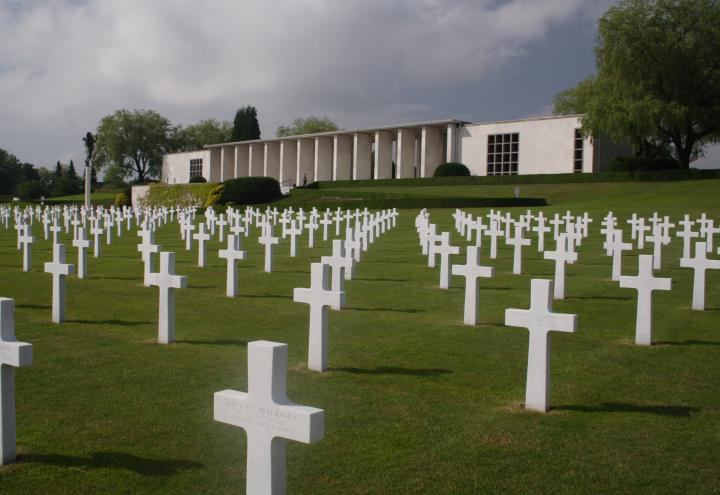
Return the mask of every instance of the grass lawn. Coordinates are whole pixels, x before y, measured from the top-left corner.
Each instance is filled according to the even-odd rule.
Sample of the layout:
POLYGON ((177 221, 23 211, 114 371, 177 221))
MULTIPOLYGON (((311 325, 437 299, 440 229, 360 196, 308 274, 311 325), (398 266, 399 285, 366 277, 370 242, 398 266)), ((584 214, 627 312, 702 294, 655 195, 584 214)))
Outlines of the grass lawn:
MULTIPOLYGON (((275 273, 263 273, 263 250, 254 235, 242 241, 250 259, 239 263, 239 297, 225 298, 225 262, 217 257, 218 240, 209 243, 208 268, 197 268, 197 251, 186 252, 175 223, 162 227, 155 239, 164 249, 177 252, 177 273, 188 276, 189 288, 176 291, 176 345, 156 345, 158 288, 144 288, 136 232, 126 232, 97 258, 88 257, 90 280, 67 279, 67 323, 51 324, 51 276, 41 271, 52 247, 36 224, 32 273, 23 273, 14 230, 0 228, 0 296, 16 299, 16 335, 33 344, 34 364, 16 371, 18 463, 0 469, 1 494, 108 493, 188 494, 245 492, 245 435, 241 429, 212 421, 213 392, 229 388, 247 391, 247 342, 262 339, 289 344, 288 395, 293 402, 325 409, 326 439, 312 446, 287 442, 288 494, 663 493, 719 493, 720 452, 720 272, 708 271, 706 312, 691 311, 692 270, 679 268, 680 238, 663 250, 663 268, 657 275, 673 278, 673 290, 654 295, 654 347, 633 346, 636 293, 610 281, 611 261, 601 249, 600 222, 609 209, 623 220, 631 213, 670 215, 676 222, 686 213, 720 218, 720 179, 688 182, 524 185, 522 195, 548 198, 546 214, 560 211, 589 212, 595 220, 580 250, 580 261, 567 269, 566 300, 554 303, 555 312, 578 314, 578 334, 553 333, 551 412, 543 414, 523 410, 528 331, 503 326, 505 308, 528 308, 531 278, 552 278, 553 262, 542 259, 534 245, 524 250, 523 275, 512 275, 512 251, 501 244, 498 260, 488 260, 488 243, 483 246, 483 263, 497 267, 495 278, 480 280, 480 325, 463 326, 463 278, 454 278, 451 290, 438 289, 439 270, 427 268, 413 224, 417 210, 402 210, 396 228, 381 236, 363 257, 354 280, 346 283, 347 309, 330 313, 330 370, 322 374, 306 370, 308 306, 291 301, 293 287, 308 287, 310 263, 331 252, 329 241, 310 251, 304 236, 295 259, 289 257, 289 239, 276 248, 275 273)), ((513 186, 422 187, 422 195, 512 194, 513 186)), ((452 230, 452 209, 431 210, 431 220, 443 230, 452 230)), ((625 255, 624 273, 636 274, 636 253, 625 255)), ((64 236, 71 263, 77 255, 64 236)), ((466 244, 453 232, 454 245, 466 244)))
MULTIPOLYGON (((108 205, 113 204, 118 192, 94 192, 91 196, 91 201, 94 203, 99 203, 108 205)), ((54 203, 73 203, 84 204, 84 194, 76 194, 74 195, 62 196, 47 198, 54 203)))

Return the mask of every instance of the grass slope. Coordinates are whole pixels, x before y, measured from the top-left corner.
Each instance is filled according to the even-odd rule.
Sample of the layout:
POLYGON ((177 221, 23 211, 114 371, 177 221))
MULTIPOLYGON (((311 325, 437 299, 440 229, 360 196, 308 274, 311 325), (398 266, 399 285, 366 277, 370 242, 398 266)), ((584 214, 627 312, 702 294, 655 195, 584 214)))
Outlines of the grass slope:
MULTIPOLYGON (((330 372, 319 374, 306 370, 308 306, 292 302, 292 288, 309 285, 309 263, 330 252, 330 241, 315 249, 299 248, 297 259, 289 258, 287 240, 276 249, 275 273, 263 274, 263 253, 254 236, 242 242, 250 257, 239 265, 241 297, 225 299, 225 263, 216 256, 221 243, 211 241, 208 268, 196 268, 197 251, 185 252, 175 224, 161 228, 156 240, 164 249, 177 252, 177 273, 189 276, 189 289, 177 291, 177 344, 156 346, 158 289, 143 287, 136 233, 126 233, 105 249, 100 259, 89 258, 90 280, 68 279, 67 324, 50 324, 50 276, 40 271, 51 255, 49 241, 40 241, 34 245, 32 273, 22 273, 13 230, 0 229, 0 296, 16 298, 16 336, 33 344, 34 364, 16 372, 19 463, 0 469, 0 492, 9 494, 104 493, 243 493, 246 443, 242 430, 212 420, 212 392, 228 388, 246 391, 246 342, 263 339, 289 343, 288 393, 291 400, 326 410, 326 439, 313 446, 288 443, 288 494, 560 493, 717 493, 720 419, 720 276, 709 271, 707 312, 690 311, 692 271, 678 267, 680 240, 664 250, 664 268, 658 275, 673 277, 673 291, 655 294, 655 347, 633 346, 636 294, 610 281, 610 260, 602 252, 598 225, 609 208, 623 217, 631 212, 669 214, 675 221, 685 213, 720 218, 720 182, 523 186, 523 192, 554 199, 544 211, 588 211, 596 219, 580 251, 580 263, 568 268, 566 300, 554 303, 555 311, 579 314, 578 334, 553 334, 551 411, 546 415, 523 411, 528 332, 502 326, 505 307, 528 308, 530 278, 552 278, 553 266, 531 247, 525 250, 523 276, 511 275, 512 252, 503 245, 497 260, 482 259, 497 268, 495 278, 480 281, 481 323, 475 328, 462 325, 463 280, 455 277, 450 291, 438 290, 438 270, 427 268, 412 223, 417 210, 402 211, 397 228, 379 238, 359 264, 356 279, 346 283, 348 309, 330 313, 330 372)), ((444 230, 452 230, 451 210, 431 210, 432 219, 444 230)), ((626 274, 637 269, 634 254, 623 260, 626 274)), ((454 233, 454 245, 466 244, 454 233)))

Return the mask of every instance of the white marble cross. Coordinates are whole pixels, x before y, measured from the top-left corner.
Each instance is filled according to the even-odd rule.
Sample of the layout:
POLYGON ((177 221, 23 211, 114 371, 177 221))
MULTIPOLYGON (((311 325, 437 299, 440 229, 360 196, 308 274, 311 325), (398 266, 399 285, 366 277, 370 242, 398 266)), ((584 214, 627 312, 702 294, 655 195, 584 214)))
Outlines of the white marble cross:
POLYGON ((52 240, 53 245, 58 243, 58 234, 62 231, 62 227, 61 227, 55 222, 50 229, 53 235, 53 242, 52 240))
POLYGON ((612 241, 609 245, 612 255, 612 272, 611 279, 614 281, 618 281, 622 275, 622 253, 623 251, 632 249, 632 243, 626 243, 622 241, 623 233, 622 229, 614 229, 613 234, 612 241))
POLYGON ((218 231, 219 238, 219 242, 224 242, 225 238, 225 226, 228 225, 228 221, 225 220, 225 216, 224 214, 220 214, 218 220, 215 221, 213 225, 217 225, 219 228, 219 233, 218 231))
POLYGON ((296 257, 297 245, 297 237, 302 234, 302 229, 298 227, 296 220, 289 220, 290 226, 291 227, 287 228, 286 232, 290 237, 290 257, 296 257))
POLYGON ((698 241, 695 245, 695 257, 691 258, 687 257, 680 259, 680 266, 684 268, 692 268, 694 272, 692 307, 693 310, 705 310, 706 289, 706 270, 715 269, 720 271, 720 260, 708 259, 707 252, 706 243, 698 241))
POLYGON ((329 266, 322 263, 311 263, 311 288, 294 288, 294 301, 308 304, 310 308, 308 364, 308 369, 322 372, 327 369, 328 353, 328 307, 343 308, 345 301, 345 292, 329 290, 329 266))
POLYGON ((522 237, 522 228, 520 224, 515 225, 514 237, 505 240, 507 244, 514 246, 513 267, 513 274, 522 274, 522 247, 531 245, 531 240, 522 237))
POLYGON ((16 460, 16 422, 15 399, 15 368, 32 365, 32 344, 17 341, 14 332, 15 320, 14 311, 15 303, 13 299, 5 298, 0 298, 0 465, 6 465, 12 463, 16 460))
POLYGON ((638 298, 636 322, 636 333, 635 342, 639 345, 652 345, 652 292, 655 290, 671 290, 671 278, 657 278, 653 276, 653 255, 639 255, 639 275, 634 277, 626 276, 619 277, 620 287, 625 288, 632 288, 638 290, 638 298))
POLYGON ((193 238, 198 241, 198 267, 206 267, 206 242, 210 240, 211 235, 206 232, 206 227, 204 223, 200 223, 198 233, 194 234, 193 238))
POLYGON ((159 272, 151 272, 145 276, 145 286, 157 286, 159 289, 159 305, 158 342, 161 344, 168 344, 174 342, 175 328, 175 304, 174 289, 187 287, 187 276, 179 276, 175 274, 175 252, 160 252, 160 267, 159 272))
POLYGON ((685 215, 685 218, 678 223, 683 226, 683 230, 676 232, 676 236, 683 238, 683 251, 682 258, 689 258, 691 255, 691 244, 692 238, 699 237, 699 233, 692 230, 692 226, 696 223, 689 219, 689 215, 685 215))
POLYGON ((183 229, 185 233, 186 249, 189 252, 192 248, 192 238, 193 234, 191 233, 195 230, 195 226, 189 218, 185 222, 183 229))
POLYGON ((31 246, 35 239, 32 235, 32 229, 31 225, 24 225, 20 235, 18 239, 22 247, 23 251, 23 271, 28 273, 31 269, 32 263, 32 253, 31 246))
POLYGON ((144 274, 143 278, 145 287, 149 286, 147 275, 152 273, 153 261, 153 255, 160 252, 161 246, 154 244, 154 236, 155 232, 152 230, 143 230, 137 234, 142 237, 142 242, 138 245, 137 250, 142 253, 142 258, 144 266, 144 274))
POLYGON ((670 242, 670 238, 664 231, 661 224, 657 223, 652 227, 652 235, 645 238, 653 244, 653 268, 657 270, 661 268, 662 246, 667 244, 670 242))
POLYGON ((565 263, 574 264, 578 258, 577 253, 569 250, 568 247, 569 242, 564 234, 559 234, 556 243, 556 251, 544 251, 544 259, 551 259, 555 261, 554 282, 554 293, 553 295, 555 299, 564 299, 565 291, 565 263))
POLYGON ((468 325, 476 325, 478 320, 477 314, 478 300, 478 277, 488 278, 494 275, 494 267, 480 266, 480 248, 477 246, 467 246, 467 257, 465 265, 452 265, 452 275, 464 276, 465 281, 464 321, 468 325))
POLYGON ((235 297, 237 294, 237 265, 236 261, 247 259, 247 254, 245 251, 239 250, 239 237, 233 234, 230 234, 227 239, 227 248, 219 250, 219 257, 227 260, 226 291, 226 297, 235 297))
POLYGON ((537 218, 537 225, 532 228, 532 231, 536 232, 538 237, 538 252, 544 252, 545 249, 544 244, 545 233, 549 232, 553 229, 547 227, 545 218, 541 211, 537 218))
POLYGON ((74 265, 65 263, 65 246, 62 244, 53 244, 53 261, 44 263, 44 272, 52 274, 53 279, 52 288, 52 321, 59 324, 65 320, 65 276, 72 274, 74 270, 74 265))
MULTIPOLYGON (((332 243, 332 252, 331 256, 324 256, 320 258, 322 263, 328 265, 332 268, 331 283, 331 290, 336 291, 344 291, 344 280, 351 280, 354 266, 354 262, 353 258, 345 253, 344 245, 345 241, 338 239, 334 239, 332 243)), ((333 307, 333 309, 341 309, 338 307, 333 307)))
POLYGON ((86 279, 88 275, 87 272, 87 254, 86 250, 90 247, 91 243, 87 236, 85 228, 79 227, 77 233, 77 237, 73 240, 72 245, 78 249, 78 261, 77 265, 78 269, 78 279, 86 279))
POLYGON ((317 230, 319 226, 316 218, 314 214, 309 217, 309 223, 304 224, 308 231, 308 248, 314 248, 314 236, 315 230, 317 230))
POLYGON ((101 248, 100 237, 103 232, 103 230, 100 224, 100 220, 98 219, 93 224, 90 231, 93 236, 93 250, 94 248, 93 254, 96 259, 101 255, 101 248))
POLYGON ((435 246, 434 251, 440 255, 440 274, 439 287, 442 289, 448 289, 450 285, 451 269, 450 256, 453 255, 459 254, 460 250, 459 246, 454 246, 450 244, 450 232, 443 232, 440 237, 441 241, 439 245, 435 246))
POLYGON ((268 273, 272 272, 273 268, 273 245, 279 244, 279 238, 273 236, 273 225, 267 221, 262 224, 262 235, 258 239, 259 243, 265 246, 265 252, 264 271, 268 273))
POLYGON ((525 408, 542 412, 546 412, 548 408, 550 384, 550 339, 549 332, 553 330, 572 333, 577 331, 577 316, 572 314, 561 314, 552 312, 552 280, 534 279, 531 282, 531 305, 529 310, 505 309, 505 325, 509 326, 524 327, 530 331, 529 339, 528 360, 525 408))
POLYGON ((332 220, 330 219, 330 215, 327 211, 323 216, 322 221, 321 219, 319 223, 323 226, 323 241, 327 241, 328 239, 328 227, 332 224, 332 220))
POLYGON ((503 236, 503 230, 499 228, 497 221, 490 220, 490 228, 485 230, 485 234, 491 238, 490 251, 490 259, 497 259, 497 238, 503 236))
POLYGON ((291 440, 308 444, 317 442, 324 437, 324 410, 295 404, 287 398, 287 373, 288 345, 266 341, 256 341, 248 343, 248 393, 231 390, 223 390, 214 394, 214 420, 243 428, 247 436, 246 494, 251 495, 282 495, 286 493, 286 467, 285 440, 291 440))

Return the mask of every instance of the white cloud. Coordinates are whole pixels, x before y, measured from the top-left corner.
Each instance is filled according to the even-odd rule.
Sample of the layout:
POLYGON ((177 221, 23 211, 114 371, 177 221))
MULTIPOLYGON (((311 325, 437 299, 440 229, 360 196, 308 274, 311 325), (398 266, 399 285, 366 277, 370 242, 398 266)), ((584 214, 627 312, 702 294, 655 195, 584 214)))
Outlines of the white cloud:
POLYGON ((262 0, 117 0, 14 2, 0 2, 0 146, 17 154, 32 149, 23 159, 51 163, 59 156, 82 152, 78 136, 95 127, 101 117, 119 108, 154 108, 176 122, 193 122, 205 117, 231 118, 234 107, 253 103, 259 109, 264 136, 299 114, 329 115, 344 126, 389 123, 423 112, 447 116, 443 108, 431 108, 421 96, 480 81, 524 54, 553 28, 564 23, 582 23, 591 29, 601 2, 594 0, 262 0))

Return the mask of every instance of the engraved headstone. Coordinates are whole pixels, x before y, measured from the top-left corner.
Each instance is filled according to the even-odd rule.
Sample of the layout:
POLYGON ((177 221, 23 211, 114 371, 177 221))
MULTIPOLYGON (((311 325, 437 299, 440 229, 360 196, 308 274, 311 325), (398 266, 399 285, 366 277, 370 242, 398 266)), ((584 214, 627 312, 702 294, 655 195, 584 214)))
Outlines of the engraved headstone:
POLYGON ((187 276, 179 276, 175 274, 175 252, 160 252, 160 267, 159 272, 151 272, 145 276, 145 286, 157 286, 159 289, 159 309, 158 332, 158 342, 162 344, 168 344, 174 342, 175 328, 175 300, 174 289, 183 288, 187 287, 187 276))
POLYGON ((478 320, 477 315, 478 299, 478 277, 488 278, 494 275, 494 267, 480 266, 480 248, 477 246, 467 246, 467 256, 465 265, 452 265, 452 274, 462 276, 466 279, 465 290, 464 313, 464 323, 468 325, 476 325, 478 320))
POLYGON ((679 265, 684 268, 692 268, 694 271, 692 304, 692 309, 697 310, 705 310, 706 288, 706 271, 711 269, 720 270, 720 260, 708 259, 707 256, 706 242, 697 242, 695 245, 695 256, 692 258, 682 258, 679 265))
POLYGON ((548 408, 550 385, 550 330, 574 333, 577 329, 577 316, 572 314, 561 314, 552 312, 552 280, 532 279, 531 284, 531 305, 529 310, 505 309, 505 326, 526 327, 529 331, 528 361, 525 408, 542 412, 546 412, 548 408))
POLYGON ((286 493, 286 467, 285 440, 291 440, 306 443, 314 443, 324 438, 324 410, 295 404, 288 399, 286 390, 288 350, 287 345, 266 341, 256 341, 248 343, 248 393, 231 390, 223 390, 214 394, 214 420, 243 428, 247 436, 246 495, 282 495, 286 493))
POLYGON ((226 291, 227 297, 235 297, 237 294, 237 261, 247 259, 247 253, 239 249, 239 238, 234 234, 230 234, 227 239, 227 248, 219 251, 219 257, 227 260, 226 291))
POLYGON ((622 276, 619 281, 621 288, 632 288, 638 290, 638 297, 636 323, 636 333, 635 342, 639 345, 652 345, 652 292, 655 290, 671 290, 671 278, 657 278, 653 276, 653 255, 639 255, 639 274, 633 277, 629 276, 622 276))
POLYGON ((75 267, 71 264, 65 264, 65 246, 62 244, 53 244, 53 262, 45 262, 44 269, 45 273, 51 273, 53 278, 52 289, 52 321, 56 323, 62 323, 65 319, 65 277, 73 273, 75 267))
POLYGON ((78 261, 77 265, 78 269, 78 278, 83 279, 87 278, 87 254, 86 250, 90 247, 91 243, 87 236, 86 231, 83 227, 78 228, 77 237, 72 241, 73 247, 77 247, 78 253, 78 261))
POLYGON ((15 303, 13 299, 5 298, 0 298, 0 465, 6 465, 12 463, 16 460, 16 422, 15 399, 15 368, 32 365, 32 344, 17 341, 14 332, 15 319, 14 312, 15 303))

